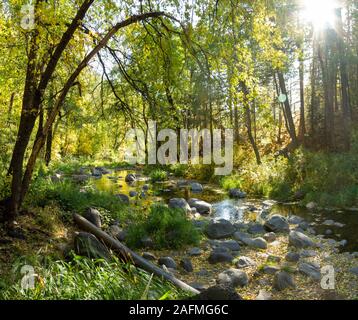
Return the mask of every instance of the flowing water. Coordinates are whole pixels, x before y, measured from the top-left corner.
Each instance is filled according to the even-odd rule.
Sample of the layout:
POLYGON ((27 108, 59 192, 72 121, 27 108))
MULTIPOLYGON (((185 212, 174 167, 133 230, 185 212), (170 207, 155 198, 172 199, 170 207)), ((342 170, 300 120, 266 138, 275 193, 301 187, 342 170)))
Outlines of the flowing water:
MULTIPOLYGON (((213 204, 213 216, 229 220, 233 222, 256 221, 258 214, 264 205, 262 200, 238 199, 240 200, 229 199, 226 192, 214 185, 208 184, 203 184, 205 190, 200 193, 193 193, 189 194, 183 180, 172 177, 167 181, 152 183, 149 178, 142 175, 141 172, 132 170, 119 170, 107 175, 104 175, 100 178, 93 178, 91 183, 99 190, 117 194, 121 193, 129 196, 131 191, 137 192, 138 196, 132 198, 146 207, 153 203, 161 202, 166 203, 172 198, 197 198, 213 204), (138 178, 136 182, 132 183, 125 183, 126 174, 134 173, 138 178), (148 185, 148 190, 143 192, 144 185, 148 185)), ((348 241, 347 245, 341 248, 342 251, 354 252, 358 251, 358 238, 357 234, 358 226, 358 212, 342 211, 311 211, 294 204, 289 205, 274 205, 271 210, 272 213, 277 213, 285 216, 294 215, 304 218, 307 221, 314 224, 314 228, 317 234, 324 234, 329 229, 334 233, 326 237, 340 241, 344 239, 348 241), (327 226, 322 223, 327 220, 331 220, 343 224, 343 227, 331 226, 327 226)))

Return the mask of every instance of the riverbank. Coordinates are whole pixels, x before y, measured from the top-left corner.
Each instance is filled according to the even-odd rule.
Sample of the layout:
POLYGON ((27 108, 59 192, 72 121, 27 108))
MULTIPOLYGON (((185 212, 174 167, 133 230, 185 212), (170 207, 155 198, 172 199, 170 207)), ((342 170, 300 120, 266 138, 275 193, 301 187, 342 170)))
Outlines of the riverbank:
MULTIPOLYGON (((19 270, 14 271, 14 262, 30 260, 36 253, 56 260, 68 259, 68 251, 75 250, 76 232, 80 231, 70 218, 72 212, 84 213, 91 206, 100 219, 102 228, 126 244, 126 230, 139 219, 145 221, 147 213, 152 204, 183 206, 188 209, 187 218, 201 235, 198 243, 177 249, 172 248, 157 250, 156 245, 150 238, 136 251, 160 266, 166 265, 165 269, 199 290, 204 290, 217 284, 230 284, 243 299, 357 299, 357 252, 344 249, 347 245, 338 235, 337 230, 345 227, 339 222, 327 219, 325 228, 335 234, 319 234, 321 224, 293 214, 290 210, 286 212, 273 201, 251 200, 245 198, 243 193, 231 191, 231 200, 227 192, 211 184, 202 184, 167 175, 162 181, 153 181, 142 172, 130 170, 134 168, 78 168, 72 172, 61 172, 41 178, 37 185, 37 195, 32 198, 33 202, 18 220, 26 239, 11 239, 1 232, 2 268, 1 278, 6 293, 12 286, 10 279, 19 279, 19 270), (323 267, 332 266, 334 271, 335 289, 325 290, 321 285, 323 267), (276 230, 266 224, 274 215, 285 228, 276 230), (192 196, 203 201, 187 201, 172 201, 188 196, 188 188, 192 196), (304 238, 296 243, 289 239, 296 236, 304 238), (307 242, 303 246, 300 241, 307 242)), ((160 298, 169 290, 168 298, 177 299, 184 295, 164 282, 161 290, 147 298, 160 298)), ((151 276, 147 274, 143 279, 141 289, 151 276)), ((318 212, 314 210, 307 213, 315 219, 318 212)), ((122 291, 118 291, 118 299, 123 298, 122 291)), ((42 298, 51 298, 50 294, 42 298)), ((124 282, 131 282, 125 277, 124 282)), ((118 268, 124 267, 119 263, 118 268)))

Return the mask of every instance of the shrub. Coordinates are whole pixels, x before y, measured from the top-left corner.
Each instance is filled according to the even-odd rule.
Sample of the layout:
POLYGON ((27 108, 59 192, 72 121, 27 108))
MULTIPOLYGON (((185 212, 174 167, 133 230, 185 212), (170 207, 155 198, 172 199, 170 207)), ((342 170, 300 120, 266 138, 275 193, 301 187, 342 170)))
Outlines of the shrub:
POLYGON ((150 178, 152 182, 165 181, 167 178, 167 172, 163 170, 159 169, 156 169, 150 173, 150 178))
POLYGON ((154 242, 155 247, 159 249, 169 248, 172 249, 177 249, 186 245, 197 244, 200 236, 198 231, 186 217, 186 215, 184 211, 180 209, 172 209, 162 205, 153 205, 146 220, 142 222, 132 224, 129 228, 127 242, 129 246, 134 248, 142 246, 141 239, 144 237, 149 236, 154 242))

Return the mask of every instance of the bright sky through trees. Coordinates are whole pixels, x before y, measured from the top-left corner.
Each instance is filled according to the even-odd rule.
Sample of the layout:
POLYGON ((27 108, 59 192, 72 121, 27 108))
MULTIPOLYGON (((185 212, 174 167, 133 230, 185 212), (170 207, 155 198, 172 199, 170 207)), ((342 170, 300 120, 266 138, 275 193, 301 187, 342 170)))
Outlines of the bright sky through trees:
POLYGON ((315 30, 320 30, 328 26, 333 26, 335 17, 334 11, 339 5, 336 0, 302 0, 303 2, 302 18, 306 21, 313 24, 315 30))

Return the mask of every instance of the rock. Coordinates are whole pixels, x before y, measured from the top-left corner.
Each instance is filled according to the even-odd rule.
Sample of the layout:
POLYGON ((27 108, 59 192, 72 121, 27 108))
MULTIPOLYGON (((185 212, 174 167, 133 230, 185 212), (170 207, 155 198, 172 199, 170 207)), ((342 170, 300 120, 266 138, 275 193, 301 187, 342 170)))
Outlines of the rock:
POLYGON ((257 300, 272 300, 272 297, 270 293, 264 290, 260 290, 258 296, 254 299, 257 300))
POLYGON ((298 190, 294 193, 293 198, 296 201, 300 201, 304 199, 305 197, 305 192, 301 190, 298 190))
POLYGON ((213 246, 218 247, 223 247, 227 248, 232 251, 238 251, 240 250, 240 246, 238 242, 234 240, 219 241, 217 240, 212 240, 208 242, 213 246))
POLYGON ((120 236, 121 232, 123 231, 118 225, 114 224, 110 226, 109 225, 108 232, 113 238, 118 238, 116 237, 120 236))
POLYGON ((291 231, 289 235, 289 245, 291 245, 295 247, 300 248, 314 247, 315 245, 311 238, 310 238, 304 234, 296 231, 291 231))
POLYGON ((267 242, 262 238, 256 238, 254 239, 246 239, 245 244, 249 246, 250 247, 260 249, 267 249, 267 242))
POLYGON ((193 283, 189 283, 189 287, 190 286, 195 289, 201 292, 202 291, 206 290, 208 287, 208 286, 198 282, 191 282, 193 283))
POLYGON ((183 198, 173 198, 169 200, 169 205, 168 203, 169 208, 178 208, 184 210, 187 214, 191 213, 191 209, 189 205, 185 199, 183 198))
POLYGON ((258 234, 265 233, 265 229, 264 229, 263 225, 259 224, 260 223, 256 223, 249 226, 249 227, 247 231, 249 232, 247 233, 254 234, 258 234))
POLYGON ((127 176, 125 178, 125 182, 130 183, 132 183, 136 181, 137 180, 135 175, 133 174, 127 174, 127 176))
POLYGON ((344 239, 345 240, 342 240, 339 242, 338 243, 339 246, 346 246, 348 242, 348 241, 344 239))
POLYGON ((317 252, 313 250, 303 250, 300 252, 300 256, 304 258, 311 257, 315 257, 317 256, 317 252))
POLYGON ((197 199, 193 198, 188 201, 190 207, 192 207, 196 208, 197 212, 204 215, 209 214, 211 214, 212 210, 212 205, 204 201, 197 199))
POLYGON ((195 228, 200 229, 204 229, 206 225, 205 221, 199 220, 193 220, 192 222, 195 228))
POLYGON ((92 170, 92 176, 97 177, 101 177, 102 176, 102 172, 99 170, 95 168, 92 170))
POLYGON ((238 294, 235 289, 229 286, 217 285, 212 287, 211 287, 203 291, 198 295, 193 297, 192 299, 195 300, 226 300, 242 300, 242 298, 238 294))
POLYGON ((153 241, 150 237, 146 236, 147 237, 143 237, 141 240, 142 245, 147 248, 152 248, 154 245, 153 241))
POLYGON ((269 232, 271 233, 267 233, 262 237, 269 243, 270 243, 274 242, 277 238, 276 234, 273 232, 269 232))
POLYGON ((220 252, 213 250, 215 251, 212 251, 208 259, 209 263, 212 264, 221 263, 225 263, 227 262, 231 263, 233 259, 233 256, 229 253, 224 252, 220 252))
POLYGON ((94 225, 99 228, 101 228, 102 224, 101 223, 101 215, 99 211, 93 208, 88 208, 84 214, 83 216, 90 222, 94 225))
POLYGON ((239 257, 236 263, 236 267, 239 268, 245 268, 253 266, 257 265, 256 264, 251 258, 244 256, 240 256, 242 257, 239 257))
POLYGON ((196 215, 197 213, 197 209, 195 208, 190 208, 190 212, 192 215, 196 215))
POLYGON ((298 228, 299 228, 305 231, 310 227, 309 223, 305 221, 301 222, 298 226, 298 228))
POLYGON ((312 210, 316 209, 317 205, 315 202, 309 202, 306 206, 306 207, 308 210, 312 210))
POLYGON ((194 182, 190 184, 191 190, 192 192, 197 193, 203 192, 203 186, 199 183, 194 182))
POLYGON ((234 188, 229 190, 229 196, 230 198, 241 199, 246 198, 247 194, 239 189, 234 188))
POLYGON ((293 278, 292 275, 284 271, 279 271, 281 272, 276 273, 274 279, 273 286, 276 290, 281 291, 287 288, 295 288, 296 286, 293 278))
POLYGON ((128 233, 128 232, 127 230, 123 230, 117 235, 117 239, 120 241, 125 241, 127 237, 128 233))
POLYGON ((235 288, 238 287, 243 287, 247 285, 249 281, 247 274, 243 271, 237 269, 231 268, 219 274, 217 281, 218 284, 227 286, 231 286, 235 288))
POLYGON ((235 230, 235 229, 231 222, 227 220, 221 219, 213 219, 207 227, 206 233, 207 233, 208 238, 213 239, 221 239, 230 237, 234 234, 235 230))
POLYGON ((223 253, 227 253, 231 254, 231 250, 229 248, 221 246, 217 246, 219 247, 214 247, 213 250, 213 252, 223 253))
POLYGON ((287 221, 283 216, 279 215, 273 215, 265 222, 264 226, 267 231, 274 232, 285 232, 289 231, 289 225, 287 221))
POLYGON ((199 256, 201 255, 203 251, 199 248, 196 247, 189 249, 188 254, 190 256, 199 256))
POLYGON ((333 233, 334 232, 330 229, 328 229, 325 231, 325 235, 332 235, 333 233))
POLYGON ((280 268, 279 268, 275 266, 265 265, 262 270, 265 274, 273 275, 280 271, 280 268))
POLYGON ((102 174, 104 174, 104 175, 112 173, 113 172, 108 169, 103 167, 97 167, 93 170, 96 170, 102 174))
POLYGON ((267 262, 278 263, 281 261, 281 257, 276 256, 272 255, 269 255, 267 258, 267 262))
POLYGON ((239 241, 244 244, 246 244, 247 241, 251 240, 251 238, 249 234, 242 232, 238 231, 233 234, 234 239, 238 240, 239 241))
POLYGON ((298 225, 304 221, 304 219, 300 217, 293 215, 291 215, 288 219, 288 223, 294 225, 298 225))
POLYGON ((136 197, 138 193, 135 191, 130 191, 129 194, 130 197, 136 197))
POLYGON ((143 185, 142 189, 145 191, 148 191, 149 190, 149 186, 150 185, 147 184, 143 185))
POLYGON ((234 226, 236 230, 241 231, 246 231, 248 228, 248 224, 243 222, 237 222, 233 224, 235 225, 234 226))
POLYGON ((300 258, 300 254, 293 252, 288 252, 286 255, 285 259, 287 260, 285 261, 292 262, 298 262, 300 258))
POLYGON ((177 267, 176 263, 173 258, 169 257, 162 257, 158 259, 158 263, 160 266, 165 265, 167 268, 176 269, 177 267))
POLYGON ((191 260, 188 258, 184 258, 180 260, 180 265, 185 271, 189 272, 193 272, 193 266, 191 260))
POLYGON ((153 261, 158 260, 156 256, 153 254, 149 252, 143 252, 142 257, 146 259, 146 260, 153 261))
POLYGON ((200 271, 196 272, 196 275, 200 277, 206 277, 210 276, 210 272, 206 269, 201 269, 200 271))
POLYGON ((126 204, 129 204, 130 200, 129 202, 129 197, 127 195, 123 194, 116 194, 115 197, 116 197, 122 202, 126 204))
POLYGON ((358 266, 356 267, 354 267, 349 270, 349 272, 357 276, 358 276, 358 266))
POLYGON ((75 182, 80 183, 86 182, 89 178, 89 176, 87 175, 82 174, 80 175, 72 175, 72 178, 75 182))
POLYGON ((74 239, 74 245, 75 253, 80 256, 84 256, 93 259, 104 259, 108 261, 111 260, 111 256, 109 250, 92 234, 84 232, 79 232, 74 239))
POLYGON ((299 263, 298 268, 299 271, 304 274, 315 280, 319 281, 321 278, 320 266, 316 263, 312 262, 301 262, 303 263, 299 263))

